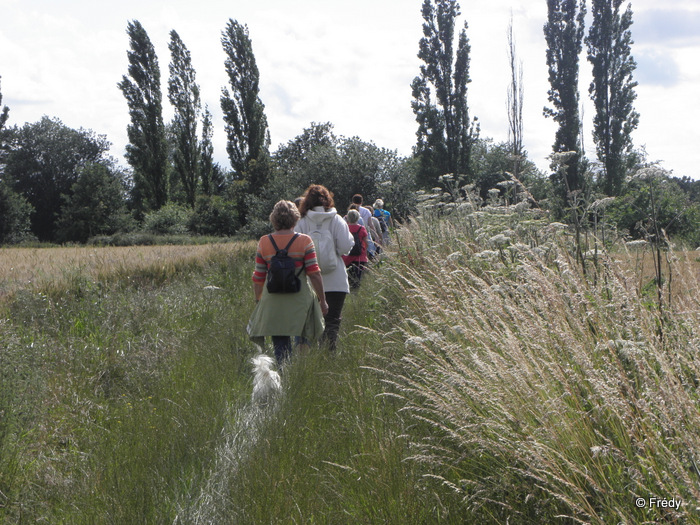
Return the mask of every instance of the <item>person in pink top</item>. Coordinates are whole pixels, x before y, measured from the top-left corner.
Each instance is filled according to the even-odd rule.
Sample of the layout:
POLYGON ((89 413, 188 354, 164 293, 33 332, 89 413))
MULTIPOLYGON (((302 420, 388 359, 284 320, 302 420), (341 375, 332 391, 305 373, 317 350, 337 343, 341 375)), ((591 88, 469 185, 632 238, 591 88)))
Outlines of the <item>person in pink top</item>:
POLYGON ((348 223, 348 227, 355 240, 355 244, 348 255, 342 257, 347 269, 349 282, 351 291, 359 288, 362 275, 366 266, 368 260, 367 253, 367 240, 368 236, 366 228, 358 223, 360 219, 360 213, 355 209, 350 209, 347 214, 346 219, 348 223))

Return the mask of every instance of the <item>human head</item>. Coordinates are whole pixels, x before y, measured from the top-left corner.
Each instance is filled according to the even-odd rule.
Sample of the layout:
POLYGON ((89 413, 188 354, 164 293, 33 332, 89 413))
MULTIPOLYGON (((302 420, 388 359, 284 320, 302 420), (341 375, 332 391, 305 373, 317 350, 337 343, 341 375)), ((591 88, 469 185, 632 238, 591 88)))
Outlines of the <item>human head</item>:
POLYGON ((383 209, 384 205, 384 203, 381 199, 377 199, 374 203, 373 207, 376 209, 383 209))
POLYGON ((331 192, 325 187, 321 185, 312 185, 307 188, 300 209, 301 216, 304 217, 308 211, 318 206, 322 206, 327 211, 334 207, 333 193, 331 192))
POLYGON ((357 224, 360 218, 360 213, 356 209, 352 209, 348 211, 347 216, 347 220, 348 224, 357 224))
POLYGON ((348 208, 348 210, 355 210, 359 211, 360 206, 358 204, 354 203, 352 203, 348 208))
POLYGON ((297 207, 299 209, 303 200, 303 196, 300 196, 294 199, 294 203, 297 207))
POLYGON ((352 198, 352 203, 357 205, 362 206, 363 202, 363 198, 361 194, 354 194, 352 198))
POLYGON ((282 200, 276 203, 269 217, 269 219, 273 227, 276 231, 281 230, 292 229, 297 223, 300 217, 300 214, 295 204, 290 201, 282 200))

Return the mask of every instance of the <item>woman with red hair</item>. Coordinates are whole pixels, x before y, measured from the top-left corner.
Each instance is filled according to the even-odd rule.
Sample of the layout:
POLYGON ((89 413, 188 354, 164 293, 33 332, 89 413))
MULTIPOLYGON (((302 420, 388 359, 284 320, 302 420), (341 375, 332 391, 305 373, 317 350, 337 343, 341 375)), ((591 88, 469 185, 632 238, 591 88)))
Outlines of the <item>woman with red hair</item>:
POLYGON ((354 239, 345 221, 337 212, 334 206, 333 193, 321 185, 312 185, 307 188, 300 206, 301 218, 295 231, 311 236, 314 241, 317 258, 320 266, 328 312, 324 317, 325 327, 321 342, 327 343, 330 350, 335 350, 341 321, 341 314, 346 296, 350 291, 348 277, 342 256, 348 254, 354 245, 354 239))

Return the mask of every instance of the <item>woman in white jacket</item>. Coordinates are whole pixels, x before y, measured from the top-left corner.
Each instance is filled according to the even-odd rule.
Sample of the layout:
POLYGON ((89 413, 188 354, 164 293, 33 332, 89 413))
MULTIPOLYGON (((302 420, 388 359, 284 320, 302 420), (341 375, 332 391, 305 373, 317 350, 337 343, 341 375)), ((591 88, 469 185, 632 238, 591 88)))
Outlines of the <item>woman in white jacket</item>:
POLYGON ((335 350, 342 316, 342 311, 346 296, 350 292, 347 273, 341 256, 348 254, 354 245, 354 239, 345 220, 337 213, 334 205, 333 194, 322 185, 311 185, 305 192, 300 207, 301 220, 297 223, 296 231, 311 236, 316 248, 316 254, 321 271, 328 311, 324 317, 325 327, 321 342, 328 344, 330 350, 335 350))

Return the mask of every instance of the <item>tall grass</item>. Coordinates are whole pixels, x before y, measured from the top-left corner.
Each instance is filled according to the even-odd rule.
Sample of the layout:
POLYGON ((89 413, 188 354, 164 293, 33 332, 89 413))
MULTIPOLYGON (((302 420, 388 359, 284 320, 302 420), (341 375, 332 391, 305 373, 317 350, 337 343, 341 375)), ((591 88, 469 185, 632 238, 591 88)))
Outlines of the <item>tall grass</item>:
POLYGON ((296 352, 290 364, 282 370, 284 394, 278 405, 262 413, 250 407, 238 407, 237 414, 224 431, 218 457, 199 496, 180 511, 177 523, 438 523, 453 510, 460 512, 456 498, 442 501, 423 481, 421 465, 405 461, 410 454, 407 425, 397 411, 399 406, 394 400, 380 396, 383 388, 378 376, 365 368, 367 356, 383 344, 379 334, 356 329, 358 324, 380 324, 385 303, 375 297, 370 276, 359 294, 350 297, 345 308, 342 335, 335 355, 318 349, 296 352))
POLYGON ((499 214, 453 214, 449 220, 416 222, 400 236, 402 255, 381 279, 388 293, 406 298, 399 323, 391 333, 391 342, 378 355, 388 394, 402 401, 404 411, 432 428, 434 433, 412 436, 413 458, 434 470, 433 476, 460 497, 475 519, 483 522, 540 523, 558 520, 587 523, 700 522, 697 504, 700 493, 700 418, 697 388, 700 377, 700 293, 697 258, 672 267, 678 292, 673 311, 659 311, 639 289, 637 274, 602 251, 595 271, 584 271, 574 257, 574 246, 558 224, 536 228, 536 237, 524 227, 532 219, 499 214), (680 510, 654 507, 651 498, 681 499, 680 510))
POLYGON ((248 390, 247 350, 242 313, 250 301, 249 279, 252 254, 245 248, 222 247, 203 258, 157 261, 151 265, 114 265, 112 273, 75 272, 69 280, 16 291, 2 306, 0 346, 0 523, 171 523, 183 494, 202 476, 213 457, 213 446, 223 426, 231 399, 248 390))
POLYGON ((443 218, 424 216, 398 232, 389 258, 364 278, 360 290, 347 299, 337 353, 314 348, 297 352, 282 371, 284 394, 277 405, 263 412, 250 405, 251 377, 249 359, 255 352, 244 332, 252 306, 250 282, 254 245, 227 245, 200 257, 133 267, 116 264, 97 273, 81 267, 42 286, 16 287, 0 308, 0 523, 510 523, 698 523, 699 470, 698 367, 700 303, 697 254, 673 262, 672 302, 657 309, 655 290, 644 285, 642 254, 599 250, 583 270, 566 228, 520 206, 479 209, 457 205, 443 218), (651 497, 682 499, 681 509, 649 508, 651 497), (637 508, 635 498, 644 498, 646 508, 637 508))

